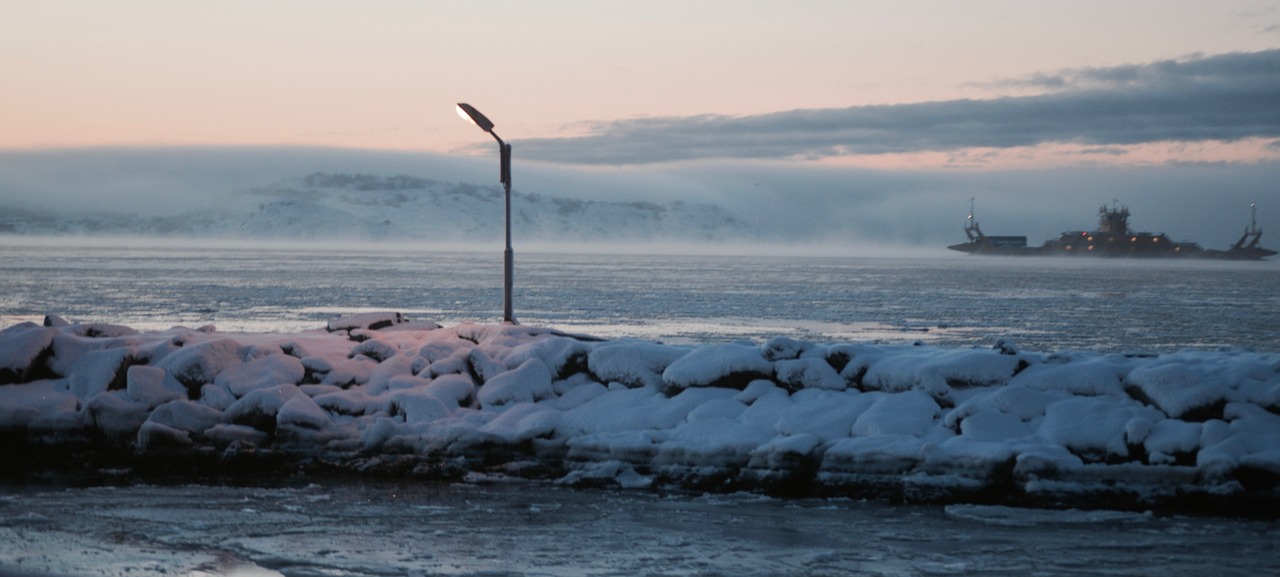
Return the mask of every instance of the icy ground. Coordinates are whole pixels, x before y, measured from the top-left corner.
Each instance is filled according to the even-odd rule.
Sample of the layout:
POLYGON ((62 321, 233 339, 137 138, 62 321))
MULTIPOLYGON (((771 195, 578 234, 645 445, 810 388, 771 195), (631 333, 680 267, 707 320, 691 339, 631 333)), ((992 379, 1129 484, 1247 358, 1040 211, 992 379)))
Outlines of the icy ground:
POLYGON ((1153 356, 1073 352, 1048 354, 1022 351, 1007 343, 986 350, 905 345, 815 344, 782 337, 759 343, 676 345, 623 339, 603 340, 528 326, 466 324, 445 328, 392 313, 370 313, 334 320, 325 329, 289 334, 221 333, 211 327, 144 332, 110 324, 69 324, 56 316, 0 330, 0 427, 4 432, 6 469, 21 471, 60 463, 65 468, 152 468, 250 464, 447 478, 472 475, 537 477, 565 483, 640 488, 674 486, 722 491, 748 489, 793 494, 843 494, 912 501, 980 502, 1042 506, 1114 506, 1274 516, 1280 499, 1280 354, 1242 351, 1189 351, 1153 356))

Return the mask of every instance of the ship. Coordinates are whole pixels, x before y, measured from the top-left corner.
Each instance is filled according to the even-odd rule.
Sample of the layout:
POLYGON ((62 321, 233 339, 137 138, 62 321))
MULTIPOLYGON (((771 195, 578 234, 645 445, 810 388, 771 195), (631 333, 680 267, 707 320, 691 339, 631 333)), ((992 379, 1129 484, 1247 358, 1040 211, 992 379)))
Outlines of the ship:
POLYGON ((1262 231, 1256 225, 1256 203, 1251 203, 1252 221, 1237 242, 1225 250, 1206 249, 1193 242, 1172 241, 1165 233, 1134 232, 1128 225, 1130 211, 1116 202, 1110 207, 1104 205, 1099 208, 1099 225, 1094 231, 1068 231, 1038 247, 1028 246, 1026 236, 991 236, 984 234, 975 218, 971 198, 971 206, 964 230, 969 241, 946 248, 971 254, 1009 256, 1079 256, 1145 258, 1195 258, 1225 260, 1259 260, 1278 253, 1260 246, 1262 231))

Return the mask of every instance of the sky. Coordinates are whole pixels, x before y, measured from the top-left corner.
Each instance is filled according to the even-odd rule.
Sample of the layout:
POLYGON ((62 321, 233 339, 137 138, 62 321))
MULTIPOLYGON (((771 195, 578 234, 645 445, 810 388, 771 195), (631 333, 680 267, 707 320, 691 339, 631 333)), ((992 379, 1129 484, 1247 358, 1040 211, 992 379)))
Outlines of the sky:
MULTIPOLYGON (((6 16, 0 23, 0 76, 0 202, 39 199, 44 188, 97 203, 148 178, 135 170, 124 184, 106 186, 104 174, 62 178, 77 167, 110 165, 120 150, 185 153, 192 163, 242 162, 221 168, 228 179, 271 174, 273 167, 253 166, 254 151, 326 151, 323 162, 336 171, 331 151, 421 158, 439 180, 489 179, 476 162, 496 160, 493 140, 455 115, 454 103, 468 102, 486 114, 515 152, 516 187, 530 192, 687 197, 788 206, 835 203, 876 210, 877 228, 911 243, 914 210, 946 211, 963 217, 972 197, 988 216, 988 233, 1055 234, 1057 209, 1068 210, 1060 225, 1072 229, 1091 226, 1096 205, 1117 198, 1158 224, 1190 223, 1185 235, 1231 236, 1247 220, 1248 202, 1259 201, 1262 225, 1280 216, 1280 4, 1258 0, 1012 1, 665 0, 604 2, 580 0, 438 2, 302 0, 208 2, 51 0, 39 2, 0 0, 6 16), (200 151, 231 148, 250 152, 200 157, 200 151), (32 165, 59 162, 75 166, 35 170, 32 165), (1029 219, 1041 230, 1011 230, 1029 219)), ((800 222, 830 212, 811 210, 780 215, 800 222)), ((220 182, 201 173, 199 186, 216 191, 220 182)))

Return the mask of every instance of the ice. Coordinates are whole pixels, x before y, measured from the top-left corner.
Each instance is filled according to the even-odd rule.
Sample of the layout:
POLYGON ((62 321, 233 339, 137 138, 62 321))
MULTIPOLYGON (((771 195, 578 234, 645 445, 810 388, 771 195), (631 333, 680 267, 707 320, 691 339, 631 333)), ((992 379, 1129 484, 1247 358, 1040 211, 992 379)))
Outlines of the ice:
POLYGON ((1184 517, 1110 510, 1047 509, 979 504, 919 505, 844 499, 773 499, 745 493, 684 494, 651 490, 658 478, 619 461, 601 460, 575 470, 574 483, 615 482, 631 491, 576 489, 541 483, 443 483, 427 481, 304 479, 278 486, 124 484, 118 487, 50 488, 35 486, 8 498, 0 509, 0 556, 7 572, 44 575, 232 575, 269 570, 288 575, 506 575, 510 576, 581 575, 890 576, 956 574, 979 575, 1272 575, 1277 534, 1274 521, 1184 517))
POLYGON ((837 441, 825 452, 823 464, 825 470, 837 472, 846 472, 868 474, 899 474, 909 472, 923 459, 924 441, 919 437, 902 434, 892 434, 867 437, 858 437, 844 438, 837 441))
POLYGON ((1142 523, 1150 520, 1150 514, 1115 511, 1047 510, 985 505, 967 505, 957 504, 948 506, 944 509, 947 516, 986 524, 1010 527, 1031 527, 1048 524, 1057 525, 1108 525, 1116 523, 1142 523))
POLYGON ((316 459, 358 470, 406 458, 432 468, 443 462, 484 475, 541 462, 540 472, 570 481, 613 482, 622 485, 783 482, 871 492, 972 490, 1003 486, 1008 498, 1098 494, 1128 500, 1198 491, 1219 496, 1274 491, 1280 468, 1280 355, 1242 351, 1193 351, 1137 356, 1076 352, 1034 353, 1003 344, 991 349, 861 344, 815 344, 793 339, 676 346, 630 339, 606 340, 526 326, 418 323, 396 314, 369 314, 331 324, 330 329, 289 334, 230 333, 179 328, 148 332, 94 329, 70 323, 47 327, 24 324, 0 331, 0 365, 13 383, 0 386, 0 427, 33 444, 106 436, 122 450, 143 456, 158 450, 186 450, 228 456, 252 446, 301 462, 316 459))

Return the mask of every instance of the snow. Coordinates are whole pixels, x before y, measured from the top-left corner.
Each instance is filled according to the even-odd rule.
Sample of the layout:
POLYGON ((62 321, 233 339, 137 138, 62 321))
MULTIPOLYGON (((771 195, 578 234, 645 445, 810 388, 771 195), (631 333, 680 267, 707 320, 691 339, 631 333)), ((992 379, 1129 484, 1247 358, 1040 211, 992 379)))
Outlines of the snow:
POLYGON ((30 322, 10 327, 0 332, 0 378, 14 379, 20 378, 22 374, 49 345, 57 331, 51 328, 39 327, 30 322))
POLYGON ((878 399, 859 416, 852 426, 852 432, 855 437, 872 437, 898 435, 920 437, 926 434, 933 426, 940 412, 939 407, 932 397, 918 390, 912 390, 899 394, 883 395, 878 399))
POLYGON ((847 388, 848 382, 823 358, 804 358, 779 360, 775 362, 777 377, 780 382, 791 389, 817 388, 840 390, 847 388))
POLYGON ((132 456, 179 450, 229 455, 251 450, 365 470, 382 457, 448 464, 486 474, 538 462, 541 473, 568 483, 614 483, 621 486, 792 481, 835 489, 864 488, 960 493, 998 486, 1016 496, 1213 494, 1265 490, 1275 499, 1280 464, 1280 354, 1239 350, 1185 351, 1159 356, 1130 356, 1084 352, 1028 353, 1004 343, 993 349, 857 344, 813 344, 787 338, 705 345, 673 345, 628 339, 604 340, 528 326, 418 323, 391 312, 339 318, 320 329, 291 334, 222 333, 209 326, 138 333, 127 327, 94 328, 50 320, 45 327, 28 323, 0 330, 0 429, 24 434, 31 444, 104 437, 132 456))
POLYGON ((152 408, 160 406, 170 401, 177 400, 183 396, 183 392, 180 388, 168 386, 165 381, 166 373, 162 368, 142 365, 129 366, 126 373, 126 393, 131 399, 152 408))
POLYGON ((497 408, 522 403, 531 403, 552 397, 553 393, 550 371, 541 359, 531 358, 510 371, 500 372, 484 383, 478 394, 478 399, 482 408, 497 408))
POLYGON ((1130 399, 1120 399, 1105 397, 1081 397, 1068 399, 1049 405, 1039 428, 1039 434, 1048 440, 1062 446, 1083 457, 1099 460, 1129 457, 1129 425, 1135 421, 1156 419, 1161 416, 1159 412, 1130 399))
POLYGON ((741 343, 707 345, 694 349, 676 359, 662 372, 662 378, 665 385, 675 389, 683 389, 691 387, 733 386, 736 381, 743 386, 755 378, 772 376, 773 366, 765 357, 759 347, 741 343))
POLYGON ((235 364, 218 373, 213 384, 224 386, 234 395, 241 397, 256 389, 284 383, 298 383, 302 381, 306 369, 300 360, 294 357, 282 354, 275 354, 253 359, 243 364, 235 364))

